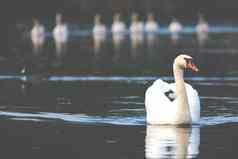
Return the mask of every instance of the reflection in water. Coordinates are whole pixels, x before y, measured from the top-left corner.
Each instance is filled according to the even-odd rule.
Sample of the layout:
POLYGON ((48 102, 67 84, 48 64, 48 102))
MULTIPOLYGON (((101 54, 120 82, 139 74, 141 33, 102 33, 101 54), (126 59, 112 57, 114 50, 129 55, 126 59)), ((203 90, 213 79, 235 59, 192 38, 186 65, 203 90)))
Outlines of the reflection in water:
POLYGON ((140 61, 143 57, 143 53, 144 53, 143 49, 144 33, 144 26, 143 22, 139 21, 139 18, 137 13, 133 13, 131 17, 131 23, 130 30, 131 48, 131 58, 133 61, 134 62, 139 62, 140 64, 140 61))
POLYGON ((117 43, 115 43, 113 49, 114 49, 114 53, 112 58, 113 62, 114 63, 119 64, 119 65, 123 63, 123 60, 125 64, 126 60, 130 59, 129 58, 127 55, 127 54, 123 46, 123 44, 125 44, 125 42, 121 41, 123 42, 117 43))
MULTIPOLYGON (((158 49, 158 45, 156 45, 160 42, 159 41, 155 39, 154 41, 147 41, 146 52, 146 60, 147 64, 149 60, 150 63, 153 63, 155 61, 158 63, 162 64, 162 62, 158 61, 160 62, 156 61, 158 56, 158 54, 160 54, 157 49, 158 49)), ((161 54, 160 57, 160 59, 163 59, 163 54, 161 54)))
POLYGON ((57 55, 55 56, 61 56, 61 54, 66 52, 67 51, 68 35, 69 34, 67 25, 63 22, 62 15, 63 14, 57 14, 56 17, 56 25, 53 31, 53 37, 55 41, 56 53, 57 55))
POLYGON ((146 53, 148 58, 146 58, 150 61, 155 61, 153 60, 157 58, 154 55, 158 54, 158 50, 157 52, 156 47, 159 41, 157 40, 159 40, 157 36, 158 34, 159 27, 157 23, 154 18, 153 14, 151 13, 150 12, 147 16, 147 20, 145 26, 146 40, 147 48, 146 53))
POLYGON ((24 82, 23 81, 20 85, 20 90, 22 95, 25 96, 27 95, 27 89, 28 85, 24 82))
POLYGON ((163 126, 147 125, 146 135, 145 142, 145 155, 147 159, 172 158, 181 159, 188 158, 192 158, 196 157, 199 153, 200 135, 200 127, 183 127, 163 126))
POLYGON ((113 58, 113 62, 117 62, 118 64, 120 63, 121 53, 125 54, 125 52, 123 50, 123 46, 125 43, 126 27, 125 23, 120 19, 120 14, 118 13, 116 13, 113 18, 113 22, 111 30, 112 32, 112 38, 114 53, 113 58))
POLYGON ((143 64, 145 62, 146 58, 145 59, 146 53, 144 50, 145 49, 143 45, 142 44, 138 44, 133 46, 131 46, 131 53, 130 51, 131 55, 131 60, 132 60, 134 64, 143 64))
POLYGON ((94 72, 100 72, 100 70, 106 68, 107 60, 111 58, 110 57, 108 51, 104 48, 106 48, 106 44, 107 30, 106 25, 102 23, 102 20, 101 15, 97 14, 96 14, 94 18, 94 26, 92 31, 93 35, 93 39, 94 45, 93 47, 94 51, 93 68, 94 72))
POLYGON ((33 19, 33 27, 31 31, 31 39, 33 47, 33 51, 35 54, 39 54, 42 51, 45 40, 45 29, 43 25, 41 24, 40 23, 38 19, 33 19))

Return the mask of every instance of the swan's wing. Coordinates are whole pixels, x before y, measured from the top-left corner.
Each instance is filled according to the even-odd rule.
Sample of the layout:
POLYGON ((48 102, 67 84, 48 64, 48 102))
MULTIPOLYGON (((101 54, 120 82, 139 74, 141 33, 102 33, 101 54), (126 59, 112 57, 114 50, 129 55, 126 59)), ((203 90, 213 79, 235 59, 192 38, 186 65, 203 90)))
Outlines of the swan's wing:
POLYGON ((160 79, 157 80, 147 89, 145 97, 145 103, 150 102, 152 98, 156 100, 158 104, 158 100, 163 100, 160 102, 172 102, 175 98, 175 91, 171 89, 170 84, 167 83, 160 79))
POLYGON ((171 89, 169 84, 165 82, 160 79, 158 79, 148 88, 145 94, 145 103, 147 115, 147 121, 160 124, 164 122, 168 123, 168 121, 172 120, 176 109, 174 109, 174 106, 176 106, 174 103, 173 99, 171 100, 172 97, 168 97, 175 91, 171 90, 171 89))
MULTIPOLYGON (((186 91, 187 93, 188 101, 190 108, 191 115, 192 119, 192 122, 195 123, 199 121, 200 117, 200 99, 198 93, 190 84, 186 83, 185 84, 186 91)), ((169 84, 171 90, 175 91, 175 83, 171 83, 173 84, 169 84)))
POLYGON ((156 80, 153 84, 153 86, 158 88, 158 86, 160 90, 164 97, 165 97, 171 101, 171 102, 175 100, 175 90, 171 88, 170 84, 167 84, 169 83, 162 81, 164 80, 158 79, 160 80, 156 80))

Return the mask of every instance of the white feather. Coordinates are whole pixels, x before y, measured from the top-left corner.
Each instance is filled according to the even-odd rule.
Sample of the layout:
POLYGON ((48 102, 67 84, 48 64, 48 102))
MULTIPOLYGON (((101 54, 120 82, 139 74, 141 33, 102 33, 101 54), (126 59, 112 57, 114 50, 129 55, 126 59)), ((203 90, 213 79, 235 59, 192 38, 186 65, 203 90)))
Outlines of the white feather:
MULTIPOLYGON (((179 108, 177 104, 177 100, 171 101, 168 98, 164 93, 170 90, 174 91, 175 93, 175 83, 170 84, 161 80, 162 79, 157 79, 147 90, 145 96, 145 102, 147 117, 147 122, 153 124, 173 124, 176 116, 176 113, 179 108)), ((198 94, 196 90, 190 85, 186 83, 185 84, 188 100, 192 122, 192 123, 196 123, 199 121, 200 117, 200 102, 198 94)))

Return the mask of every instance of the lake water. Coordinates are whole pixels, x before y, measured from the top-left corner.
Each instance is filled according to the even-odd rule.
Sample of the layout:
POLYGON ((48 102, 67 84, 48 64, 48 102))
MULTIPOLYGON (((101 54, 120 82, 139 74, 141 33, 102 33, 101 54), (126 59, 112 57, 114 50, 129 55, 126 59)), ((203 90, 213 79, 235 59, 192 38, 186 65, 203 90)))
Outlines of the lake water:
POLYGON ((230 158, 237 155, 238 123, 238 64, 237 33, 217 33, 211 35, 205 46, 198 47, 194 35, 185 35, 179 43, 175 45, 170 44, 167 36, 163 36, 153 45, 142 44, 135 48, 131 48, 129 38, 119 49, 115 49, 109 39, 100 49, 95 51, 91 37, 72 38, 69 44, 67 52, 58 58, 55 54, 50 38, 44 51, 37 55, 32 53, 29 41, 22 41, 13 47, 13 57, 7 57, 2 63, 0 82, 0 144, 1 154, 10 158, 114 158, 118 159, 137 158, 145 158, 149 159, 162 158, 230 158), (155 126, 147 126, 145 122, 144 95, 145 91, 157 78, 161 78, 169 82, 173 81, 171 66, 173 59, 179 52, 187 52, 194 57, 197 64, 200 69, 200 73, 185 72, 185 80, 198 90, 201 101, 201 119, 200 124, 189 127, 155 126), (26 68, 26 73, 20 74, 22 68, 26 68))

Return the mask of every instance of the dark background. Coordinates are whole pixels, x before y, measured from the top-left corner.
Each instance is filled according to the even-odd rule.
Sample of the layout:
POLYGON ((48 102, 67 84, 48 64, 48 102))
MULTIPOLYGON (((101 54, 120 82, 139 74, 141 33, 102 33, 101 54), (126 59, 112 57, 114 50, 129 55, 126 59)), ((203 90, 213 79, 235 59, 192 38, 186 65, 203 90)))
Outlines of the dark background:
POLYGON ((44 17, 55 15, 56 12, 61 12, 66 15, 72 18, 76 18, 82 21, 86 21, 92 17, 95 13, 99 13, 103 14, 107 18, 111 18, 111 15, 115 12, 120 12, 126 15, 130 14, 132 11, 136 11, 142 14, 146 14, 146 13, 151 11, 159 15, 161 20, 165 20, 171 17, 176 15, 184 20, 190 20, 196 17, 197 13, 200 12, 206 15, 210 19, 217 21, 218 20, 233 20, 237 19, 237 12, 238 4, 236 0, 201 0, 197 1, 185 0, 52 0, 48 1, 32 0, 25 0, 17 1, 9 0, 7 3, 7 10, 5 15, 7 16, 11 13, 11 20, 15 21, 23 18, 30 18, 34 16, 44 17))

